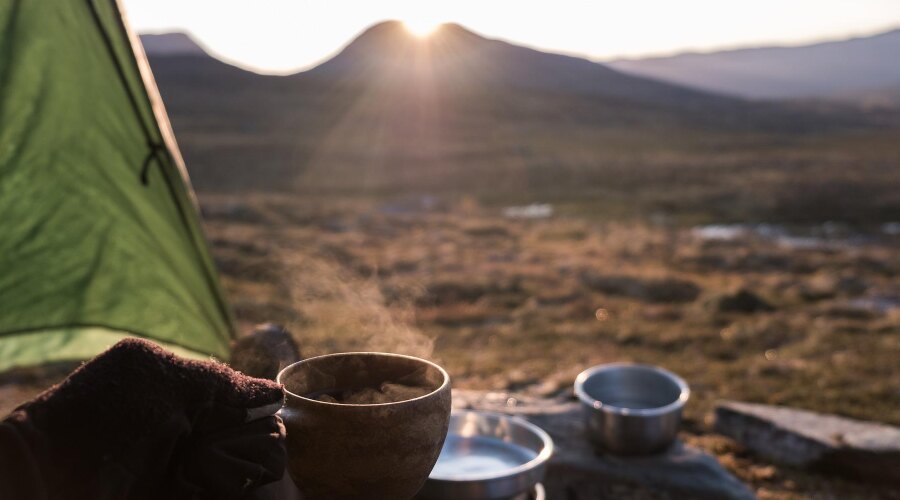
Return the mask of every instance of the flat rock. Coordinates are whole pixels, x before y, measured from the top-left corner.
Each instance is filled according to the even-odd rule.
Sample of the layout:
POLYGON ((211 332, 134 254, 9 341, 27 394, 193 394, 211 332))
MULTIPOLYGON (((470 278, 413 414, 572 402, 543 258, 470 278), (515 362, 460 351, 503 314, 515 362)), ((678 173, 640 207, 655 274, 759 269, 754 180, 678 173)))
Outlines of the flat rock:
POLYGON ((779 463, 835 473, 856 479, 900 485, 900 428, 883 424, 864 421, 784 407, 728 401, 717 403, 715 427, 718 432, 731 437, 760 455, 779 463))
POLYGON ((580 276, 581 282, 593 290, 610 295, 630 297, 652 303, 685 303, 694 301, 700 294, 702 290, 699 286, 690 281, 672 278, 652 279, 640 279, 632 276, 620 275, 604 275, 585 270, 580 276))
POLYGON ((520 416, 543 428, 554 440, 555 452, 549 463, 544 485, 547 490, 547 497, 552 499, 577 500, 616 498, 682 498, 713 499, 752 499, 756 497, 751 490, 723 468, 713 456, 678 442, 662 454, 647 457, 625 458, 596 454, 585 438, 580 404, 564 398, 550 399, 529 397, 509 393, 464 391, 453 392, 453 407, 496 412, 520 416))

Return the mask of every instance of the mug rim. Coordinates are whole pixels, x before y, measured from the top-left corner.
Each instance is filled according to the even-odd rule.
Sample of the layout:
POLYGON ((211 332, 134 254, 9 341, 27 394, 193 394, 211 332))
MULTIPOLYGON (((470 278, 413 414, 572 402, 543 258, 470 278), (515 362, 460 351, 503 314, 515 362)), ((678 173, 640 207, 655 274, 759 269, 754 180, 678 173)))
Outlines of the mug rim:
POLYGON ((282 369, 276 377, 275 381, 282 386, 283 390, 288 397, 294 397, 306 402, 335 407, 359 408, 376 407, 385 407, 393 405, 403 404, 428 398, 446 389, 450 383, 450 377, 447 371, 439 365, 431 361, 414 356, 394 353, 371 351, 354 351, 348 352, 334 353, 316 356, 304 359, 291 364, 282 369), (443 378, 442 383, 435 389, 415 398, 401 400, 384 403, 360 404, 334 403, 321 401, 303 396, 290 391, 282 380, 286 373, 298 365, 326 358, 360 356, 386 357, 403 358, 427 364, 437 369, 443 378))

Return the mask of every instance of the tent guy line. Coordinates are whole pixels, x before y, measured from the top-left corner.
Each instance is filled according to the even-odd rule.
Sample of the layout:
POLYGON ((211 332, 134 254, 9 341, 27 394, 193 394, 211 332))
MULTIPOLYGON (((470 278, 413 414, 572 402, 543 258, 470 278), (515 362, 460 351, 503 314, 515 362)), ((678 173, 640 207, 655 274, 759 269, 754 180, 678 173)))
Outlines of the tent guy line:
MULTIPOLYGON (((116 54, 112 41, 109 34, 103 25, 94 0, 86 0, 96 27, 101 36, 121 84, 139 124, 146 138, 149 151, 140 172, 140 178, 144 186, 148 184, 147 172, 151 161, 156 159, 158 164, 161 166, 160 160, 157 156, 157 151, 166 147, 154 138, 137 103, 137 99, 129 85, 120 61, 116 54)), ((127 36, 127 32, 123 32, 123 35, 127 36)))

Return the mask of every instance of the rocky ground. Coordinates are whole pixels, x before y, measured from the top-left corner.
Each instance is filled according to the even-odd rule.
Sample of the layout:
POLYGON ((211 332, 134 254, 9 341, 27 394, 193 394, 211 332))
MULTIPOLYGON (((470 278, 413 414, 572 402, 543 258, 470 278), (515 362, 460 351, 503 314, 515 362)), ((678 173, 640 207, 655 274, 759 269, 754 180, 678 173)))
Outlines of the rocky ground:
MULTIPOLYGON (((284 324, 292 331, 305 356, 347 350, 384 350, 429 356, 447 367, 457 388, 510 391, 536 396, 565 397, 577 372, 594 364, 619 360, 659 364, 685 377, 694 391, 686 412, 683 442, 711 453, 730 471, 753 487, 759 498, 891 498, 889 490, 774 465, 713 431, 713 403, 720 398, 791 406, 899 425, 900 413, 900 237, 869 227, 866 234, 840 227, 804 233, 800 238, 764 231, 719 231, 678 226, 661 217, 612 221, 564 210, 540 219, 505 217, 501 207, 485 207, 469 201, 422 199, 402 202, 297 200, 289 197, 202 197, 206 227, 222 279, 242 331, 267 320, 284 324)), ((66 371, 60 369, 48 378, 19 373, 0 380, 0 400, 5 411, 66 371)))
POLYGON ((278 321, 293 330, 306 355, 356 348, 380 348, 430 355, 448 366, 459 388, 524 390, 543 395, 567 388, 581 369, 600 362, 627 360, 659 364, 684 376, 695 389, 688 417, 700 425, 718 397, 781 404, 900 424, 900 371, 895 363, 900 350, 900 238, 885 234, 864 238, 781 239, 750 233, 715 240, 701 230, 669 226, 663 221, 612 222, 560 215, 540 220, 505 219, 498 210, 459 203, 403 206, 372 203, 331 205, 287 199, 241 200, 206 198, 205 205, 208 232, 226 288, 243 330, 260 321, 278 321))
POLYGON ((779 407, 722 401, 717 405, 715 431, 693 428, 685 429, 674 444, 662 453, 645 457, 619 457, 595 452, 587 442, 581 405, 570 397, 540 398, 510 392, 454 390, 454 407, 508 414, 527 419, 547 431, 553 439, 555 448, 543 482, 549 497, 568 500, 697 498, 742 500, 756 496, 763 499, 826 498, 842 499, 900 498, 894 472, 900 463, 900 428, 851 420, 779 407), (767 458, 762 460, 743 445, 767 458), (717 433, 733 436, 736 441, 717 433))
POLYGON ((900 284, 900 239, 874 230, 867 237, 846 228, 828 227, 791 236, 783 231, 677 227, 660 218, 614 222, 563 213, 536 220, 504 217, 503 209, 425 199, 400 203, 350 202, 341 205, 273 198, 237 202, 228 198, 206 198, 207 226, 228 292, 244 329, 260 321, 281 321, 293 331, 305 355, 356 349, 379 349, 431 356, 447 367, 459 388, 515 391, 534 396, 564 396, 578 371, 597 363, 625 360, 657 364, 681 374, 693 387, 682 440, 690 446, 713 453, 728 470, 752 486, 760 498, 890 498, 889 490, 773 464, 713 430, 713 403, 722 398, 792 406, 900 425, 900 284))

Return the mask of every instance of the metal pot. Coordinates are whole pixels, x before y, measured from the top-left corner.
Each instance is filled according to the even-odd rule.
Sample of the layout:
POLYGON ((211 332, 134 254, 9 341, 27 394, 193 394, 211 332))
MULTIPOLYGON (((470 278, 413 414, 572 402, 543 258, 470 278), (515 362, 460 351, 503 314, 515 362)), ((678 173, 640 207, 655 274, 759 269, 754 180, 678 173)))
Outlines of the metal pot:
POLYGON ((596 449, 601 452, 622 455, 644 455, 663 451, 674 442, 680 425, 682 409, 689 397, 690 391, 684 380, 669 371, 653 366, 637 364, 616 363, 595 366, 584 371, 575 379, 575 392, 582 404, 585 419, 587 435, 596 449))

